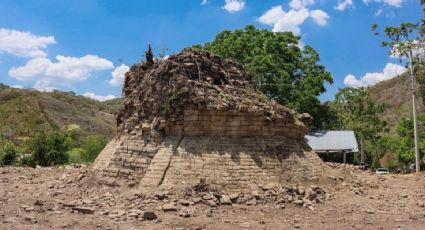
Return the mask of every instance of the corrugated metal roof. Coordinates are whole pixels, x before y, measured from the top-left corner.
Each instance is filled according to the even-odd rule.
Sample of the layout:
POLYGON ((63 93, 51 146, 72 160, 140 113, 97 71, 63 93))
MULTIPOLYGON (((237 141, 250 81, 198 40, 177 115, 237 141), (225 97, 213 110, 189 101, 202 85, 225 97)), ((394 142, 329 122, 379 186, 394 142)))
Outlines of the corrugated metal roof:
POLYGON ((353 131, 318 131, 316 132, 308 133, 305 137, 307 142, 314 151, 319 152, 327 152, 325 151, 334 152, 339 152, 344 150, 348 150, 351 152, 357 152, 359 151, 357 142, 353 131))

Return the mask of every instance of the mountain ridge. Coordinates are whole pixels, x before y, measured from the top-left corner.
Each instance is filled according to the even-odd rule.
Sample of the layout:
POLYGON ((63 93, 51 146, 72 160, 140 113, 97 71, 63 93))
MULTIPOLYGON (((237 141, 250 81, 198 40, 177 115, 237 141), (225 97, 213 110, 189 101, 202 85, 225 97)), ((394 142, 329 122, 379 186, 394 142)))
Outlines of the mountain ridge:
POLYGON ((114 113, 120 105, 120 100, 101 102, 82 96, 77 95, 72 92, 64 92, 56 90, 52 92, 41 92, 29 89, 22 89, 12 88, 0 83, 0 143, 6 140, 19 140, 24 139, 33 135, 37 132, 51 130, 57 127, 61 128, 67 125, 76 124, 80 126, 84 135, 97 134, 101 134, 111 138, 115 135, 116 125, 116 121, 114 113))

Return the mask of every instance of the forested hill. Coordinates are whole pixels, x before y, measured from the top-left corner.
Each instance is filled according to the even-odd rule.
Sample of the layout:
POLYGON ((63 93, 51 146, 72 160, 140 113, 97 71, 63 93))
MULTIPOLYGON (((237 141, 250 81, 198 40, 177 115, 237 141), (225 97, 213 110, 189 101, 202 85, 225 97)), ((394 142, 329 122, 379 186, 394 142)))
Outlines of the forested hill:
POLYGON ((115 133, 115 117, 113 113, 119 106, 120 100, 109 101, 105 102, 99 102, 82 96, 78 96, 71 92, 63 92, 59 91, 49 92, 40 92, 33 90, 11 88, 0 83, 0 142, 9 139, 19 140, 27 138, 37 132, 44 130, 50 130, 56 127, 61 128, 67 125, 76 124, 80 126, 84 135, 95 134, 101 134, 111 138, 115 133))
MULTIPOLYGON (((386 105, 385 110, 381 118, 388 122, 389 127, 393 132, 402 117, 412 117, 412 111, 411 84, 411 80, 407 72, 399 76, 389 80, 381 82, 373 86, 368 88, 371 98, 375 102, 379 103, 383 103, 386 105)), ((419 92, 419 84, 416 84, 417 92, 417 110, 418 114, 425 114, 425 109, 424 105, 423 100, 419 92)))

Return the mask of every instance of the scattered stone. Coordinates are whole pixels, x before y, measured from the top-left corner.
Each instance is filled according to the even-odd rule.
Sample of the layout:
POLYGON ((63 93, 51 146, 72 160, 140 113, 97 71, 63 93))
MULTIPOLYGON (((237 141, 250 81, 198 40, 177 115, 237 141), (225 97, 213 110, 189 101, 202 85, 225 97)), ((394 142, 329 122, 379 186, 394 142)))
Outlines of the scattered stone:
POLYGON ((85 175, 82 173, 78 175, 77 179, 78 181, 82 180, 83 177, 84 179, 85 175))
POLYGON ((202 198, 197 197, 193 197, 195 198, 192 198, 192 200, 194 203, 198 203, 202 201, 202 198))
POLYGON ((131 218, 136 218, 140 215, 138 214, 140 213, 133 211, 130 212, 126 215, 131 218))
POLYGON ((206 204, 212 207, 216 207, 217 205, 217 203, 213 200, 206 200, 206 204))
POLYGON ((251 227, 250 223, 246 222, 244 222, 239 225, 239 226, 243 228, 251 228, 251 227))
POLYGON ((374 214, 375 212, 375 210, 373 209, 368 209, 364 211, 368 214, 374 214))
POLYGON ((185 206, 189 206, 190 202, 188 200, 184 199, 180 199, 180 201, 179 199, 177 203, 182 205, 185 206))
POLYGON ((163 209, 164 212, 177 211, 177 205, 176 207, 175 203, 166 203, 168 204, 164 204, 163 209))
POLYGON ((145 211, 143 214, 143 219, 146 220, 152 220, 157 219, 157 215, 152 211, 145 211))
POLYGON ((235 203, 236 201, 239 197, 239 193, 232 193, 234 194, 230 194, 229 197, 231 200, 231 201, 235 203))
POLYGON ((92 214, 96 211, 93 208, 89 207, 73 207, 72 210, 74 210, 80 213, 85 214, 92 214))
POLYGON ((185 210, 180 210, 178 213, 178 215, 182 217, 187 218, 191 216, 189 212, 185 210))
POLYGON ((76 207, 77 204, 74 202, 70 202, 68 203, 64 203, 63 206, 66 207, 72 207, 70 208, 75 207, 76 207))
POLYGON ((43 206, 43 201, 39 200, 37 200, 34 204, 34 205, 39 206, 43 206))
POLYGON ((215 198, 213 194, 207 194, 203 196, 202 199, 207 200, 213 200, 215 198))
POLYGON ((232 203, 232 202, 229 196, 227 195, 222 195, 220 199, 220 204, 223 205, 231 205, 232 203))
POLYGON ((36 221, 35 217, 31 216, 25 216, 24 219, 26 221, 28 221, 33 224, 37 223, 37 219, 36 221))
POLYGON ((257 204, 257 200, 254 198, 251 199, 246 202, 246 205, 256 205, 257 204))

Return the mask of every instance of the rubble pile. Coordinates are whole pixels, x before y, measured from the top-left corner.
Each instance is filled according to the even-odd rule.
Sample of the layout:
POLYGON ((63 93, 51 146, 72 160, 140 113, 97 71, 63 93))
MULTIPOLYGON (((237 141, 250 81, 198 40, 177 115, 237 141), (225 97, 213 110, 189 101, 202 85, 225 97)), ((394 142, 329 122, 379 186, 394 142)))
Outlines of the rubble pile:
POLYGON ((339 170, 346 170, 354 173, 358 173, 367 172, 361 168, 361 166, 349 164, 345 164, 330 162, 326 162, 327 166, 332 169, 339 170))
MULTIPOLYGON (((157 130, 166 130, 170 121, 178 124, 183 121, 183 111, 185 107, 190 106, 195 110, 201 109, 223 111, 257 112, 263 114, 270 120, 278 118, 288 118, 295 120, 307 121, 312 118, 307 114, 299 114, 273 101, 269 101, 263 94, 255 90, 251 84, 251 79, 242 65, 229 59, 222 59, 215 55, 204 51, 187 49, 181 53, 170 56, 167 60, 147 61, 133 66, 126 74, 123 92, 125 97, 122 108, 117 116, 118 133, 129 132, 141 121, 150 124, 157 130)), ((150 55, 146 55, 148 60, 150 55)))
POLYGON ((329 191, 318 186, 312 185, 306 188, 300 185, 283 185, 271 183, 271 184, 265 186, 261 186, 259 190, 255 190, 249 193, 236 193, 228 194, 218 190, 213 187, 207 187, 213 189, 207 189, 200 192, 196 190, 199 186, 206 187, 204 183, 199 184, 185 189, 181 194, 184 199, 191 199, 213 207, 221 205, 230 205, 233 203, 237 204, 256 205, 273 205, 277 208, 284 208, 284 204, 288 204, 291 203, 300 206, 313 209, 313 203, 322 203, 325 199, 329 198, 329 191))
POLYGON ((177 191, 161 191, 154 194, 147 194, 136 192, 125 199, 129 202, 124 206, 128 209, 122 212, 122 216, 132 216, 142 218, 143 214, 142 210, 160 210, 163 212, 174 212, 178 215, 185 218, 193 216, 204 215, 209 215, 215 209, 220 206, 242 205, 253 206, 261 206, 282 209, 288 205, 315 210, 315 205, 322 203, 331 197, 329 191, 313 184, 307 188, 300 185, 285 186, 274 184, 269 185, 248 193, 234 193, 230 194, 220 191, 213 186, 201 182, 200 184, 177 191), (201 187, 207 189, 199 191, 197 190, 201 187), (139 215, 133 214, 138 213, 139 215))

